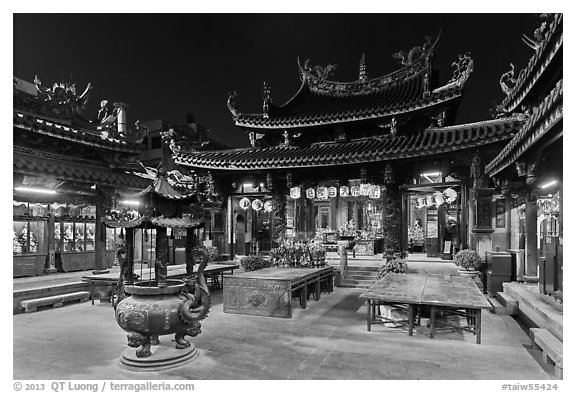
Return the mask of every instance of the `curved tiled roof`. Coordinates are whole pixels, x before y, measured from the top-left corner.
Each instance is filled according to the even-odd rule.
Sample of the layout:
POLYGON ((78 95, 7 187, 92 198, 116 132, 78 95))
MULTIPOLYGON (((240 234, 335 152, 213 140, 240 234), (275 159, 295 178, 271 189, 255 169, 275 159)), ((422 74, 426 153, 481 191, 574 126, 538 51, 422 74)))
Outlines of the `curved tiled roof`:
POLYGON ((563 14, 555 14, 554 17, 547 30, 540 46, 531 57, 527 65, 519 74, 515 85, 509 95, 507 95, 499 106, 501 110, 507 113, 514 111, 528 94, 560 50, 563 44, 563 14))
POLYGON ((561 79, 546 97, 543 101, 533 112, 529 119, 525 122, 520 130, 498 155, 486 166, 486 171, 490 176, 494 176, 505 168, 513 163, 528 149, 532 146, 554 127, 563 117, 563 80, 561 79))
POLYGON ((175 162, 182 165, 199 168, 227 170, 303 168, 310 167, 347 165, 425 156, 472 148, 510 139, 521 123, 518 118, 514 117, 449 127, 430 128, 420 133, 409 136, 405 135, 390 137, 374 137, 342 142, 317 143, 307 147, 281 146, 266 148, 252 148, 204 152, 177 152, 174 156, 175 162))
POLYGON ((34 115, 15 110, 13 113, 13 124, 15 128, 49 136, 60 139, 109 150, 131 153, 137 153, 141 151, 139 146, 123 140, 102 136, 86 130, 66 124, 61 124, 57 122, 34 115))
POLYGON ((268 108, 267 113, 243 113, 238 110, 235 96, 233 101, 229 100, 229 108, 232 113, 237 126, 256 129, 260 131, 301 127, 312 127, 321 125, 373 119, 397 115, 449 102, 461 96, 464 85, 473 68, 473 60, 467 55, 452 64, 457 68, 455 75, 448 84, 432 91, 429 85, 431 72, 431 59, 436 42, 430 48, 395 72, 376 78, 364 78, 351 82, 339 82, 326 80, 326 74, 322 77, 316 76, 310 70, 299 65, 303 83, 295 96, 282 106, 276 106, 265 98, 268 108))
POLYGON ((14 151, 13 156, 13 171, 18 173, 52 175, 60 179, 114 186, 117 187, 127 187, 141 189, 148 185, 149 181, 137 176, 127 174, 123 171, 117 171, 113 169, 105 167, 93 165, 89 165, 73 161, 66 162, 61 159, 53 159, 46 157, 38 157, 23 153, 14 151))

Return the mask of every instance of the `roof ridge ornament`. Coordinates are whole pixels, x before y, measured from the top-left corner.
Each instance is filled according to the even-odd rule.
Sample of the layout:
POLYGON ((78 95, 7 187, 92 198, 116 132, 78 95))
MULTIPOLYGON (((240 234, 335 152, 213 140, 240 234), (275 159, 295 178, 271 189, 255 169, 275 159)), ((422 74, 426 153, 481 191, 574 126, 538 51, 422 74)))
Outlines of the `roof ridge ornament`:
POLYGON ((501 76, 499 81, 502 92, 508 96, 512 93, 517 83, 518 79, 514 77, 515 71, 515 67, 513 63, 510 63, 511 69, 503 74, 501 76))
POLYGON ((420 60, 425 59, 429 59, 440 37, 440 32, 437 38, 433 44, 431 41, 431 37, 425 35, 425 41, 422 45, 418 45, 411 48, 408 52, 401 50, 393 54, 392 57, 394 59, 399 60, 400 64, 404 66, 412 66, 419 62, 420 60))
POLYGON ((76 89, 75 83, 65 82, 55 82, 51 88, 43 87, 38 75, 35 75, 34 80, 34 84, 38 92, 46 96, 45 101, 57 105, 69 105, 74 113, 79 114, 85 109, 92 87, 92 83, 88 83, 82 94, 78 95, 76 89))
POLYGON ((536 51, 541 47, 544 40, 546 34, 549 29, 549 24, 553 19, 554 15, 549 13, 543 13, 537 17, 542 21, 539 27, 534 30, 533 35, 534 39, 524 34, 522 40, 527 46, 536 51))
POLYGON ((331 75, 336 68, 338 64, 329 64, 325 66, 316 65, 312 67, 309 64, 309 59, 306 59, 303 66, 301 64, 298 56, 297 61, 300 70, 301 78, 304 82, 309 79, 325 80, 331 75))
POLYGON ((360 81, 364 81, 368 79, 366 68, 365 54, 363 53, 360 61, 359 70, 359 79, 360 81))
POLYGON ((274 104, 271 98, 271 91, 270 86, 265 80, 263 83, 262 97, 263 95, 263 117, 267 119, 269 118, 269 114, 270 104, 274 104))

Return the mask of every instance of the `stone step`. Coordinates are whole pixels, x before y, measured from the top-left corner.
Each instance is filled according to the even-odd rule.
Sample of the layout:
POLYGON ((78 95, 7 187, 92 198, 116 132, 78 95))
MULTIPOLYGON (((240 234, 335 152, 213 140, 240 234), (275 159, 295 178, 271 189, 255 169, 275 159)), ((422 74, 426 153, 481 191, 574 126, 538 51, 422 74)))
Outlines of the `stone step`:
POLYGON ((518 302, 518 314, 523 321, 528 325, 534 327, 545 328, 556 337, 563 342, 563 305, 555 301, 551 296, 543 295, 538 292, 538 286, 533 284, 507 283, 503 283, 503 292, 518 302))
POLYGON ((553 363, 555 367, 555 376, 561 380, 563 377, 563 343, 546 329, 538 328, 530 328, 530 336, 532 340, 532 347, 537 348, 542 350, 542 359, 544 363, 553 363))
POLYGON ((347 271, 348 272, 352 274, 358 275, 369 276, 378 276, 378 271, 376 270, 372 271, 364 270, 357 270, 352 268, 348 268, 347 271))
POLYGON ((507 315, 516 315, 518 312, 519 303, 515 300, 509 295, 503 292, 497 292, 496 296, 496 300, 504 307, 507 313, 507 315))
POLYGON ((81 302, 88 301, 90 297, 90 293, 86 291, 81 291, 77 292, 32 299, 25 300, 21 301, 20 306, 26 313, 37 312, 38 307, 47 306, 51 306, 54 308, 62 307, 65 302, 79 301, 81 302))
POLYGON ((488 297, 487 299, 490 304, 492 305, 492 309, 490 309, 491 312, 497 315, 511 315, 507 313, 509 312, 508 311, 504 305, 503 305, 498 301, 494 298, 492 298, 488 297))

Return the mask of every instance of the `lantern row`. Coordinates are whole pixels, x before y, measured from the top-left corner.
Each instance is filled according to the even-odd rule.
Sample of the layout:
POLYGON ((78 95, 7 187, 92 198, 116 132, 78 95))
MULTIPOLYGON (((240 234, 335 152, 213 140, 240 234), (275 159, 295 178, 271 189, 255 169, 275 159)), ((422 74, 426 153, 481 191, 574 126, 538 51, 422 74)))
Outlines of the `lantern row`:
POLYGON ((426 207, 439 206, 445 203, 449 204, 454 202, 457 198, 458 194, 453 188, 448 188, 442 192, 436 192, 436 193, 420 197, 414 198, 412 203, 416 208, 420 209, 426 207))
MULTIPOLYGON (((340 197, 349 197, 366 196, 370 198, 377 199, 381 198, 381 186, 367 183, 356 186, 341 186, 338 190, 335 186, 325 187, 309 188, 305 190, 307 199, 321 199, 335 198, 339 192, 340 197)), ((290 188, 290 198, 295 199, 300 199, 302 190, 299 186, 290 188)))
POLYGON ((251 207, 254 211, 259 211, 263 209, 268 212, 271 212, 273 209, 272 201, 270 200, 263 202, 263 201, 259 199, 255 199, 251 201, 249 198, 245 197, 241 199, 240 198, 239 205, 240 207, 245 210, 249 209, 251 207))

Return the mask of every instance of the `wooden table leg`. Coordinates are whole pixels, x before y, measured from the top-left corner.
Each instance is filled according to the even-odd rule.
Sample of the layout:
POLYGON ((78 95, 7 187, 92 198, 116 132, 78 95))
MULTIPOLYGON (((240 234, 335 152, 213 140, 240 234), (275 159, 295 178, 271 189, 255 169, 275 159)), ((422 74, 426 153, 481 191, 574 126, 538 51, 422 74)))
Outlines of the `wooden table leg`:
POLYGON ((93 281, 91 281, 91 304, 94 305, 94 300, 95 286, 95 282, 93 281))
POLYGON ((371 327, 372 317, 371 313, 372 311, 372 302, 371 300, 367 300, 367 331, 371 331, 371 327))
POLYGON ((408 317, 409 321, 409 336, 412 336, 413 334, 414 322, 414 307, 413 303, 408 305, 409 309, 409 313, 408 317))
POLYGON ((321 296, 321 289, 320 280, 319 277, 315 283, 315 289, 314 300, 316 301, 320 300, 321 296))
POLYGON ((306 309, 307 307, 307 285, 305 285, 301 288, 300 295, 300 305, 302 309, 306 309))
POLYGON ((476 309, 475 312, 475 328, 476 340, 477 344, 481 344, 481 309, 476 309))
POLYGON ((436 308, 435 306, 431 306, 430 315, 430 338, 434 339, 435 327, 435 318, 436 308))

